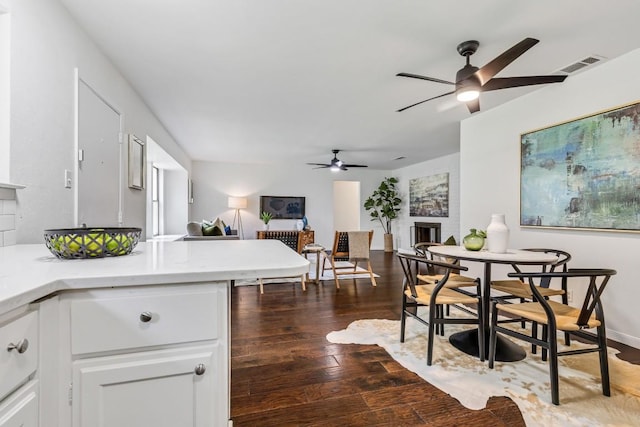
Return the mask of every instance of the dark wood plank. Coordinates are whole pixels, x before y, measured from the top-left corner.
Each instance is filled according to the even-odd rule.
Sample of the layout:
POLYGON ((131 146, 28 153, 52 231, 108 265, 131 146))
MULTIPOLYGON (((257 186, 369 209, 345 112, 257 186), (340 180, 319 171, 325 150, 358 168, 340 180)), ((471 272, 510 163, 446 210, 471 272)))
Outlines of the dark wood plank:
MULTIPOLYGON (((374 345, 341 345, 329 343, 325 337, 331 331, 343 329, 355 320, 367 318, 400 319, 402 272, 394 254, 372 251, 373 269, 381 276, 375 289, 368 280, 341 280, 341 289, 337 290, 332 282, 309 283, 307 292, 302 291, 299 283, 266 284, 263 296, 255 286, 237 287, 232 290, 231 317, 231 350, 232 358, 231 411, 234 427, 298 425, 325 426, 384 426, 415 425, 438 426, 524 426, 522 415, 513 401, 505 397, 490 397, 486 408, 476 411, 465 408, 458 401, 404 368, 395 361, 382 349, 374 345)), ((619 357, 632 361, 640 361, 640 350, 611 343, 622 351, 619 357)))

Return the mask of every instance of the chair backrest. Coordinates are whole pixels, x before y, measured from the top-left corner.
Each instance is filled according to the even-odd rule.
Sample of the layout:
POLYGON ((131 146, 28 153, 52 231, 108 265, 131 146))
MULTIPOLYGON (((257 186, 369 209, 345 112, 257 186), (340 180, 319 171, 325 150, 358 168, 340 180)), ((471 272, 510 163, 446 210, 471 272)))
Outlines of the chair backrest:
POLYGON ((417 293, 415 287, 418 283, 418 272, 426 271, 429 275, 438 274, 443 274, 442 278, 438 281, 435 289, 433 293, 436 294, 446 283, 451 272, 465 271, 469 269, 463 266, 430 259, 422 256, 416 256, 399 253, 397 255, 404 273, 403 284, 404 282, 403 291, 410 288, 412 296, 416 297, 417 293), (438 273, 443 271, 445 273, 438 273))
POLYGON ((439 246, 443 245, 441 243, 431 242, 421 242, 414 245, 414 249, 417 254, 424 257, 429 259, 433 259, 433 255, 428 251, 428 248, 432 246, 439 246))
POLYGON ((588 278, 588 287, 585 293, 585 297, 580 307, 580 312, 576 324, 581 328, 586 327, 589 319, 595 311, 597 320, 604 321, 604 315, 601 304, 601 295, 612 276, 618 273, 614 270, 597 268, 589 269, 575 269, 573 268, 566 271, 546 272, 509 273, 508 276, 517 278, 529 284, 533 295, 533 299, 541 304, 546 313, 550 323, 555 321, 552 310, 549 305, 548 301, 541 295, 536 286, 538 284, 544 287, 548 287, 550 283, 555 277, 563 280, 583 278, 582 283, 588 278))
POLYGON ((557 261, 549 266, 543 266, 543 272, 548 270, 549 272, 560 271, 564 271, 566 272, 568 268, 567 264, 571 259, 571 255, 567 252, 563 250, 558 249, 544 248, 528 248, 524 250, 535 252, 539 252, 556 255, 559 259, 557 261))
MULTIPOLYGON (((557 261, 552 264, 542 266, 542 272, 555 272, 559 271, 566 272, 568 269, 568 263, 571 259, 571 255, 567 252, 562 250, 549 248, 528 248, 523 250, 543 253, 556 255, 558 257, 557 261)), ((561 286, 566 292, 567 282, 567 277, 561 277, 561 286)), ((513 269, 517 272, 521 272, 520 268, 516 264, 512 265, 513 269)), ((551 285, 548 282, 547 285, 551 285)))
MULTIPOLYGON (((336 260, 341 261, 345 261, 349 260, 349 244, 348 231, 335 231, 334 240, 332 250, 332 257, 336 260)), ((373 233, 372 229, 369 233, 369 248, 372 241, 373 233)))

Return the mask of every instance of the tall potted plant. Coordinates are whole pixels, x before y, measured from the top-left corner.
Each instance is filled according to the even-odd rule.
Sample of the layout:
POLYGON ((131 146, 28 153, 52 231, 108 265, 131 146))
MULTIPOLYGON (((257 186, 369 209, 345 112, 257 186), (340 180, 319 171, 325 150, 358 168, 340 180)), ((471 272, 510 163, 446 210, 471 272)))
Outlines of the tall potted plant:
POLYGON ((393 238, 391 226, 392 220, 397 218, 402 201, 397 190, 396 186, 398 179, 394 177, 389 178, 385 178, 369 198, 365 201, 364 206, 367 211, 370 211, 371 220, 374 221, 378 220, 384 231, 384 252, 393 252, 393 238))

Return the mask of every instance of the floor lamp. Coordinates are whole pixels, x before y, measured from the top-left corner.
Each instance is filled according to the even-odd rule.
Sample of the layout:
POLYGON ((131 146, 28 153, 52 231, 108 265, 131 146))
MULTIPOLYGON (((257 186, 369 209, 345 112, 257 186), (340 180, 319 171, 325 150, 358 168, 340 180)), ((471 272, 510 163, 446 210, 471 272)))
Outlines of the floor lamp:
POLYGON ((228 197, 228 207, 236 210, 235 211, 232 228, 235 228, 236 218, 238 222, 238 231, 241 239, 244 239, 243 230, 240 212, 240 209, 247 209, 247 198, 243 197, 228 197))

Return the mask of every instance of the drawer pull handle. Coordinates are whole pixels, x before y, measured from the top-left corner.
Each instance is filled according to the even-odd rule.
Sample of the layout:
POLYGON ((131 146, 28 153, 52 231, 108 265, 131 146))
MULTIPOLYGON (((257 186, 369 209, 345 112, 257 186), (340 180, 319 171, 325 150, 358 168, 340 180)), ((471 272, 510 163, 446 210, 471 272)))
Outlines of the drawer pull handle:
POLYGON ((144 323, 146 323, 152 320, 152 313, 147 311, 140 313, 140 321, 144 323))
POLYGON ((199 376, 204 374, 206 370, 206 368, 204 364, 199 364, 195 367, 194 371, 196 375, 200 375, 199 376))
POLYGON ((16 344, 10 343, 7 347, 7 351, 10 351, 15 350, 19 353, 21 354, 26 352, 28 348, 29 344, 28 340, 26 338, 21 340, 16 344))

